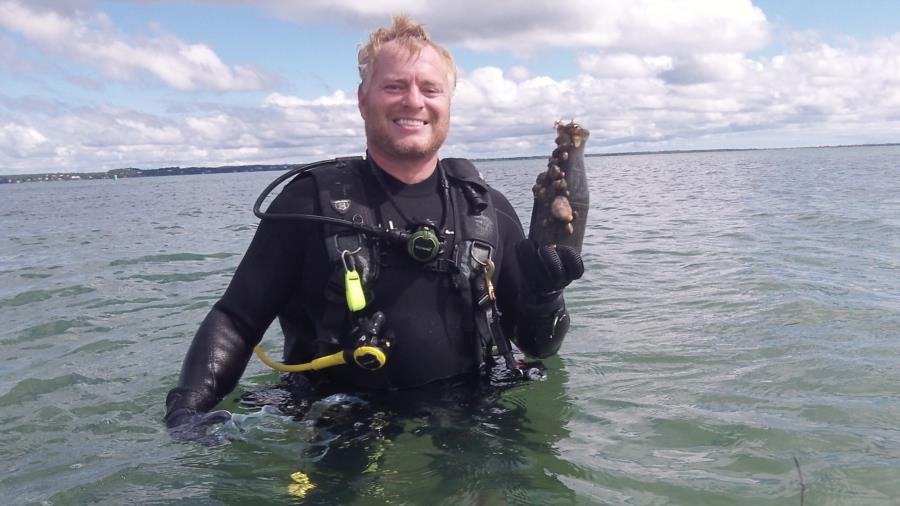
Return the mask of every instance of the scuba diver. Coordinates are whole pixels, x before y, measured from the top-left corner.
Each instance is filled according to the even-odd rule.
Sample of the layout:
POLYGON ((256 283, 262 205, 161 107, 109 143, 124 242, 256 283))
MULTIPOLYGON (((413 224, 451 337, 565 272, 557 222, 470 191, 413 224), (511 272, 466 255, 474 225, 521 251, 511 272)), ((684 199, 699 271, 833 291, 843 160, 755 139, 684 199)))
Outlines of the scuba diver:
POLYGON ((261 222, 224 295, 203 320, 186 354, 177 385, 167 395, 165 422, 175 439, 201 439, 210 425, 229 419, 228 411, 210 411, 234 389, 269 325, 278 317, 285 339, 282 364, 260 355, 268 364, 289 373, 289 384, 312 391, 385 390, 409 389, 461 377, 479 376, 499 360, 512 374, 521 374, 510 343, 530 357, 545 358, 558 352, 569 325, 562 289, 584 273, 579 252, 566 246, 540 246, 525 237, 520 221, 506 197, 487 185, 470 161, 439 158, 438 152, 449 131, 451 98, 458 74, 450 52, 432 42, 422 26, 400 15, 390 27, 377 29, 359 52, 358 108, 365 124, 367 156, 311 164, 283 175, 265 190, 253 208, 261 222), (290 178, 264 212, 259 209, 267 194, 290 178))

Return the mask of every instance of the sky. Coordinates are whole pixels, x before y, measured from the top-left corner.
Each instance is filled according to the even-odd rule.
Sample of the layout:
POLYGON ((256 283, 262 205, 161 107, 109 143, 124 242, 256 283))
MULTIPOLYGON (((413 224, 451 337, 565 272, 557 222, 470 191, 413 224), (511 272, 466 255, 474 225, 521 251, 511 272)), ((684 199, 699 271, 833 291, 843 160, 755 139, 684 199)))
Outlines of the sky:
POLYGON ((503 2, 396 0, 218 0, 196 1, 0 0, 0 174, 103 171, 122 167, 214 166, 259 163, 299 163, 364 153, 365 137, 356 102, 356 53, 373 29, 389 24, 392 15, 404 13, 423 23, 433 38, 454 53, 461 75, 453 98, 451 131, 440 155, 476 158, 546 155, 554 148, 554 121, 573 119, 591 131, 588 153, 737 148, 766 148, 900 142, 900 1, 723 0, 512 0, 503 2))

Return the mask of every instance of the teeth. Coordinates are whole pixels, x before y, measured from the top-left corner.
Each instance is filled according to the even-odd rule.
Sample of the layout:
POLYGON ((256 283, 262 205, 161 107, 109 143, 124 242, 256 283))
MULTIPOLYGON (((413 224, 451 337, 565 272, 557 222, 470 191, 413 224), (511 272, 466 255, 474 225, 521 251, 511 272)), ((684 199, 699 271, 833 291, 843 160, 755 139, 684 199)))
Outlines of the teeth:
POLYGON ((394 121, 401 126, 422 126, 426 123, 421 120, 401 118, 394 121))

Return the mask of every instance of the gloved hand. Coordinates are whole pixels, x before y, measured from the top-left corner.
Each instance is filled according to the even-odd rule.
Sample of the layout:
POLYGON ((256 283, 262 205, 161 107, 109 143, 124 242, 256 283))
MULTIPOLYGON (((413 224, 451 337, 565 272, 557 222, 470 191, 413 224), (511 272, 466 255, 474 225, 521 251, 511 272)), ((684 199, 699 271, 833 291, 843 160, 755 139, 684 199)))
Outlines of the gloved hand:
POLYGON ((198 413, 186 408, 176 410, 168 415, 165 420, 171 437, 177 441, 184 442, 196 442, 208 446, 219 446, 225 443, 225 437, 220 434, 211 434, 207 431, 214 425, 228 421, 232 416, 228 410, 220 410, 207 413, 198 413))
POLYGON ((584 266, 581 256, 575 249, 568 246, 556 245, 546 245, 540 246, 534 241, 530 239, 525 239, 516 245, 516 252, 521 271, 533 293, 538 298, 546 298, 557 294, 574 280, 581 278, 584 272, 584 266))

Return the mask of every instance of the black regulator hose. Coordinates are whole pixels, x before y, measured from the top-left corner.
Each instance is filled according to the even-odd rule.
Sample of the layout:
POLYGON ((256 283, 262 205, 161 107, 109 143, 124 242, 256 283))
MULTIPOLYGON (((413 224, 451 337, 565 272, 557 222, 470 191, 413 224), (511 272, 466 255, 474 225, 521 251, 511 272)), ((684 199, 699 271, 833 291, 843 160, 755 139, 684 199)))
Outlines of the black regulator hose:
POLYGON ((409 231, 401 230, 385 230, 375 227, 336 218, 309 214, 293 213, 274 213, 264 212, 260 209, 263 203, 273 190, 292 177, 304 174, 317 167, 335 163, 331 160, 312 163, 292 169, 278 177, 265 188, 256 200, 253 207, 253 214, 262 220, 285 221, 306 221, 317 222, 349 228, 397 243, 407 243, 413 235, 409 231))

